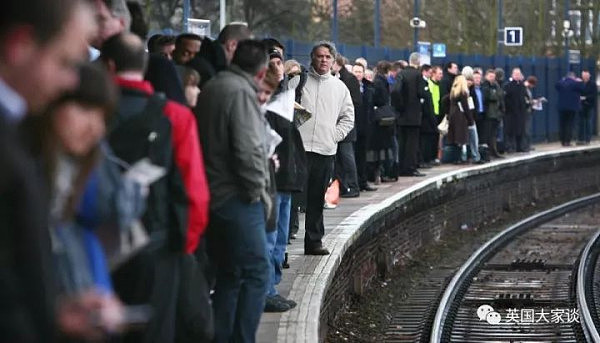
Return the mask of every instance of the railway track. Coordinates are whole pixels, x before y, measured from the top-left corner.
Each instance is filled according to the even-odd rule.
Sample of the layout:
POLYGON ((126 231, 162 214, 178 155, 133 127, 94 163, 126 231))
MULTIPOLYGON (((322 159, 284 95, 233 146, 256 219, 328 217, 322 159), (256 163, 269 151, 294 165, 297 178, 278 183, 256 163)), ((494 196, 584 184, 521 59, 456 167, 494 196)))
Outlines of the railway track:
POLYGON ((394 318, 395 329, 389 330, 389 342, 537 342, 600 342, 600 337, 596 328, 600 327, 599 314, 595 304, 600 304, 600 265, 597 260, 600 247, 600 204, 600 193, 567 203, 523 220, 498 234, 474 253, 458 270, 442 269, 433 273, 431 280, 415 292, 409 304, 399 309, 398 318, 394 318))

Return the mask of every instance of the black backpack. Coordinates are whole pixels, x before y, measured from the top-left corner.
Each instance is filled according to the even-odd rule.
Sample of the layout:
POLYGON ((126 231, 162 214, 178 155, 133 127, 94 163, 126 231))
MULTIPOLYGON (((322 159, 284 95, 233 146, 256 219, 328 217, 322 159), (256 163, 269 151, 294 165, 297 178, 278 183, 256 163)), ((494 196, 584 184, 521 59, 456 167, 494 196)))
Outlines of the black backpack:
POLYGON ((134 91, 124 90, 120 105, 115 118, 111 124, 108 135, 108 141, 115 154, 121 159, 130 164, 147 157, 154 164, 165 167, 169 166, 169 159, 171 155, 171 124, 164 114, 163 109, 166 103, 166 98, 160 93, 145 98, 140 96, 134 91), (135 111, 144 101, 146 102, 141 111, 135 111))
POLYGON ((132 164, 144 158, 148 158, 152 164, 165 168, 168 174, 151 185, 147 203, 147 209, 143 217, 144 226, 150 235, 160 240, 168 240, 170 248, 176 251, 183 247, 186 232, 185 213, 186 209, 170 208, 164 204, 186 202, 179 197, 186 198, 185 189, 181 177, 175 167, 174 162, 171 127, 170 121, 164 114, 163 109, 167 101, 163 94, 158 93, 150 96, 140 91, 130 90, 122 90, 119 108, 108 132, 108 142, 115 155, 127 163, 132 164))
POLYGON ((301 65, 301 71, 299 75, 300 77, 299 83, 295 90, 295 101, 299 104, 301 104, 302 95, 303 93, 303 89, 306 83, 308 76, 308 71, 305 67, 301 65))

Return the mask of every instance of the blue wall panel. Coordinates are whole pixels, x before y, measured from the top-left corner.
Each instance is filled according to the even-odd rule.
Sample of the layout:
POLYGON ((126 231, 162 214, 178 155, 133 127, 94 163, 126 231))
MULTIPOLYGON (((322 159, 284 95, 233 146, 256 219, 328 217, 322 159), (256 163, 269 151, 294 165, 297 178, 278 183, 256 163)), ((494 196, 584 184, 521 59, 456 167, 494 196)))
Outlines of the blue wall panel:
MULTIPOLYGON (((443 65, 449 61, 457 62, 460 68, 467 65, 484 69, 499 67, 505 69, 505 81, 510 79, 512 67, 520 67, 525 77, 535 75, 538 79, 538 83, 533 92, 534 97, 545 97, 549 100, 544 105, 543 111, 534 111, 532 121, 532 138, 534 142, 553 141, 558 140, 558 131, 559 117, 557 109, 557 100, 558 94, 554 86, 566 73, 564 59, 560 58, 497 55, 489 56, 479 55, 449 54, 444 58, 432 58, 432 65, 443 65)), ((359 57, 365 57, 371 66, 375 66, 380 60, 394 61, 399 60, 408 60, 409 53, 413 50, 405 49, 376 48, 369 46, 360 46, 339 44, 338 49, 352 62, 359 57)), ((310 62, 309 54, 313 43, 286 40, 287 57, 296 59, 301 63, 307 66, 310 62)), ((590 69, 592 75, 596 75, 596 65, 594 59, 582 59, 581 66, 572 67, 578 74, 582 68, 590 69)), ((596 133, 596 115, 594 119, 593 128, 596 133)))

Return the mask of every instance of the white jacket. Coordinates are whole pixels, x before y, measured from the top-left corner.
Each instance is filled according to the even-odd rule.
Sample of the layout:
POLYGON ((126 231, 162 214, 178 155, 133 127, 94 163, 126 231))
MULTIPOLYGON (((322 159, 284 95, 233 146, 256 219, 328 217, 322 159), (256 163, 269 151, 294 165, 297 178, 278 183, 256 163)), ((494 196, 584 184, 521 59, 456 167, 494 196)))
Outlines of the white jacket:
POLYGON ((328 73, 324 75, 318 75, 311 66, 302 94, 301 105, 312 113, 312 117, 299 127, 304 147, 306 152, 312 152, 328 156, 335 155, 337 150, 337 143, 345 138, 354 126, 354 108, 350 93, 346 86, 342 81, 328 73))

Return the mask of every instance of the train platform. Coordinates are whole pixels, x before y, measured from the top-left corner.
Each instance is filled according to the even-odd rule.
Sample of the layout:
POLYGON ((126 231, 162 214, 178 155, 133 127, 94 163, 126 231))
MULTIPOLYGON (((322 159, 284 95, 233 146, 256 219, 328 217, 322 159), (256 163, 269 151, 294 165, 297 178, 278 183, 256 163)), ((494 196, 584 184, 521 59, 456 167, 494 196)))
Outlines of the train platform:
POLYGON ((600 149, 600 142, 595 141, 589 146, 563 147, 558 143, 536 144, 533 151, 526 153, 515 153, 506 155, 504 159, 495 159, 488 163, 475 165, 469 164, 462 165, 444 164, 428 169, 421 169, 426 177, 400 177, 397 182, 383 183, 377 186, 378 190, 374 192, 361 192, 360 197, 354 198, 342 198, 337 208, 324 210, 325 236, 323 240, 324 245, 332 254, 325 256, 304 256, 303 245, 304 225, 302 213, 300 216, 300 230, 296 238, 288 248, 290 268, 283 271, 283 277, 278 289, 281 295, 297 302, 297 306, 289 311, 282 313, 263 313, 257 335, 257 342, 265 343, 280 342, 317 342, 319 338, 319 320, 321 308, 329 285, 347 250, 361 233, 359 229, 376 213, 389 206, 400 197, 408 196, 414 191, 434 181, 433 179, 440 180, 475 169, 497 168, 517 162, 563 151, 574 150, 600 149))

